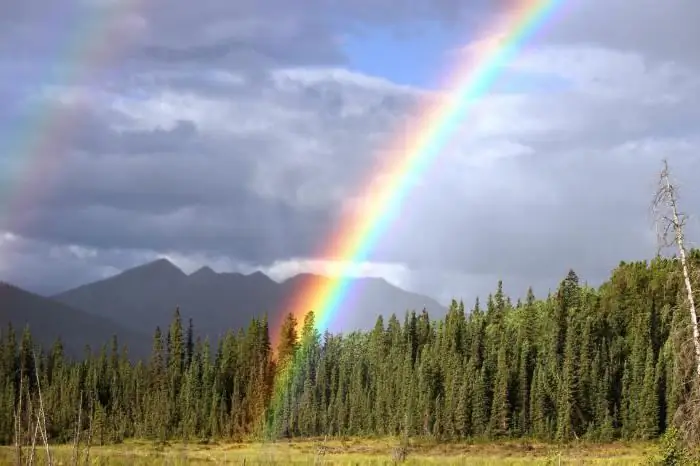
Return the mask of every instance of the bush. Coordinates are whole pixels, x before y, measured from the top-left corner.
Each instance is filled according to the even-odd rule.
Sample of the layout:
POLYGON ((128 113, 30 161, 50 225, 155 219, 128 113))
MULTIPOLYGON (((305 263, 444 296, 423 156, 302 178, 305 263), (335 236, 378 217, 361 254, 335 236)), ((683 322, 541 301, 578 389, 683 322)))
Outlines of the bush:
POLYGON ((651 458, 646 462, 651 466, 686 466, 698 463, 691 461, 689 453, 680 440, 678 430, 674 427, 669 427, 660 440, 660 457, 651 458))

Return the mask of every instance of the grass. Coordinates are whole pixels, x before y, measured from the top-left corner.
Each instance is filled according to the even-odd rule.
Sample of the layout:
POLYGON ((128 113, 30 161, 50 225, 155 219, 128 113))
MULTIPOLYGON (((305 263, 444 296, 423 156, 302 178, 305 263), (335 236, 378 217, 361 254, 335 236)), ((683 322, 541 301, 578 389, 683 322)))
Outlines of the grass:
MULTIPOLYGON (((128 465, 140 466, 193 465, 337 465, 341 466, 360 465, 393 465, 392 454, 398 442, 392 439, 380 440, 353 439, 346 441, 336 440, 325 442, 326 454, 318 455, 320 441, 295 441, 291 442, 194 445, 174 444, 162 446, 151 443, 134 441, 118 445, 94 447, 90 450, 90 464, 107 466, 128 465)), ((648 456, 659 450, 653 443, 580 444, 563 447, 533 442, 519 441, 495 443, 445 443, 411 441, 405 465, 536 465, 642 465, 648 456)), ((54 464, 72 465, 72 446, 52 446, 54 464)), ((10 447, 0 447, 0 464, 14 464, 14 449, 10 447)), ((45 464, 43 451, 37 450, 38 464, 45 464)))

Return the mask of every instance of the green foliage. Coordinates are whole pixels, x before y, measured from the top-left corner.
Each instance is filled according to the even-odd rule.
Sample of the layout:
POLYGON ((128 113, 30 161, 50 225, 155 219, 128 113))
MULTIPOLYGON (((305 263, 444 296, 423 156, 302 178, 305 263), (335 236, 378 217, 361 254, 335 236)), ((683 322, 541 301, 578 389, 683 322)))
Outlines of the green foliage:
POLYGON ((674 427, 670 427, 662 436, 660 440, 660 454, 654 457, 648 458, 647 463, 651 466, 691 466, 700 464, 697 460, 693 460, 687 449, 681 442, 678 430, 674 427))
MULTIPOLYGON (((190 442, 220 439, 368 436, 419 437, 443 441, 471 438, 502 439, 521 437, 566 443, 583 438, 598 441, 653 439, 664 433, 666 465, 684 458, 668 426, 688 389, 681 381, 685 368, 675 356, 677 328, 684 326, 688 316, 678 307, 683 301, 681 278, 672 260, 657 259, 650 263, 621 264, 598 290, 583 285, 571 270, 555 292, 539 301, 529 289, 525 301, 512 305, 500 282, 482 310, 478 300, 470 311, 454 300, 444 318, 432 321, 426 310, 378 318, 372 331, 338 335, 318 334, 311 311, 300 322, 291 314, 284 320, 275 360, 272 353, 267 318, 254 319, 246 329, 229 330, 214 348, 197 337, 191 320, 184 330, 178 309, 166 332, 155 329, 152 354, 148 361, 130 362, 127 348, 120 348, 116 337, 96 355, 90 350, 80 362, 65 358, 60 341, 39 356, 37 365, 52 441, 66 442, 74 438, 79 411, 82 415, 79 432, 91 431, 94 443, 113 443, 136 437, 162 442, 181 439, 190 442)), ((10 326, 0 336, 0 443, 9 444, 14 440, 14 412, 20 398, 24 400, 22 421, 29 419, 28 400, 38 401, 30 329, 18 333, 10 326)), ((700 254, 690 255, 697 266, 700 254)))

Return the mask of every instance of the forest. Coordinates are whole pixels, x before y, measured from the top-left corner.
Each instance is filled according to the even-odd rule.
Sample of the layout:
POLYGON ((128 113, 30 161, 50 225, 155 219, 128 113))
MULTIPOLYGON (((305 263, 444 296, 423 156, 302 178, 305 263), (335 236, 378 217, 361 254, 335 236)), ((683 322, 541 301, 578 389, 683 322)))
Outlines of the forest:
MULTIPOLYGON (((342 334, 318 333, 312 311, 299 323, 290 315, 285 319, 278 348, 271 347, 267 318, 254 319, 245 329, 230 330, 216 347, 197 337, 196 322, 183 322, 176 308, 169 329, 155 329, 151 359, 133 362, 116 335, 100 349, 87 348, 81 361, 66 358, 59 339, 52 348, 35 349, 30 329, 3 328, 0 343, 0 444, 12 444, 19 429, 30 443, 32 431, 22 428, 41 404, 46 421, 46 434, 51 443, 71 443, 78 432, 95 444, 117 443, 132 438, 160 441, 222 439, 234 441, 329 436, 379 437, 384 436, 430 437, 441 441, 529 437, 547 441, 637 439, 655 439, 674 423, 674 416, 690 395, 694 362, 686 357, 690 329, 683 278, 677 259, 658 257, 649 262, 621 263, 599 288, 589 287, 571 270, 554 291, 538 300, 530 289, 525 300, 511 301, 499 282, 491 295, 469 307, 454 300, 444 318, 432 319, 427 312, 410 310, 403 315, 378 316, 373 331, 342 334)), ((688 262, 699 271, 700 250, 691 250, 688 262)))

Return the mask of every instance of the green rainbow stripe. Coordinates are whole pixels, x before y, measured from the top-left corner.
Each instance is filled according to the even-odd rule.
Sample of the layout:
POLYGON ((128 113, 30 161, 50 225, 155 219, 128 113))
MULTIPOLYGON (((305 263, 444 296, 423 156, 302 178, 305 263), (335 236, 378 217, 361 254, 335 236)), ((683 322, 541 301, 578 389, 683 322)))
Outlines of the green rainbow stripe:
MULTIPOLYGON (((0 187, 0 227, 9 230, 20 230, 32 221, 32 210, 49 191, 52 183, 61 169, 61 156, 67 152, 67 142, 79 124, 78 112, 67 115, 40 97, 29 101, 28 116, 17 121, 15 126, 0 134, 2 155, 10 171, 0 187)), ((63 20, 70 23, 70 27, 58 43, 55 55, 41 64, 37 76, 42 84, 53 86, 85 86, 97 80, 104 66, 114 62, 132 38, 124 36, 124 32, 119 30, 118 22, 125 14, 136 10, 142 0, 126 0, 110 6, 97 7, 88 14, 74 14, 70 7, 63 10, 63 20)))
MULTIPOLYGON (((283 314, 292 312, 299 322, 303 322, 305 314, 313 309, 319 330, 326 329, 350 291, 350 270, 353 265, 366 261, 371 250, 381 236, 400 213, 402 202, 419 177, 437 157, 475 102, 486 93, 502 68, 521 46, 550 16, 564 0, 521 0, 487 36, 498 40, 483 41, 475 52, 476 58, 457 72, 446 98, 420 112, 422 116, 415 126, 419 130, 406 142, 403 134, 388 153, 397 155, 372 172, 378 174, 362 191, 362 198, 370 200, 365 208, 345 218, 322 250, 319 257, 338 260, 346 264, 337 277, 329 281, 310 280, 294 298, 283 314)), ((276 343, 279 336, 279 328, 284 315, 280 315, 273 329, 272 342, 276 343)))
MULTIPOLYGON (((451 135, 463 120, 475 101, 486 93, 502 68, 518 49, 549 17, 562 0, 525 0, 509 11, 503 21, 493 28, 488 36, 501 39, 481 42, 476 59, 456 73, 447 99, 420 112, 423 116, 416 126, 419 130, 406 146, 402 135, 388 153, 397 155, 373 172, 378 174, 362 191, 362 197, 370 200, 365 209, 345 218, 322 252, 322 257, 341 261, 347 264, 343 273, 331 281, 309 280, 298 294, 273 328, 273 349, 279 341, 282 318, 290 311, 301 324, 309 312, 313 312, 316 329, 323 331, 337 314, 342 300, 346 298, 350 290, 350 269, 354 264, 366 261, 371 250, 383 233, 400 212, 402 202, 421 174, 428 168, 448 142, 451 135)), ((264 416, 268 429, 292 408, 294 387, 300 383, 306 361, 305 355, 297 353, 289 363, 279 362, 270 404, 264 416)))

